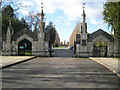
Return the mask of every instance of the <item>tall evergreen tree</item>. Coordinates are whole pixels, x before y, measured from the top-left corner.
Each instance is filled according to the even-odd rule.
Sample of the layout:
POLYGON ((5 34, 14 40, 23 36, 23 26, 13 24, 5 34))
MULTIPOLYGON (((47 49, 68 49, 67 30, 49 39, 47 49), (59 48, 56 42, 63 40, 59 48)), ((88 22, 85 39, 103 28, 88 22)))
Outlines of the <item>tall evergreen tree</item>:
POLYGON ((18 20, 20 19, 16 18, 16 15, 14 13, 14 9, 9 5, 5 6, 7 7, 2 8, 2 33, 4 37, 7 31, 7 29, 9 22, 9 20, 11 20, 13 29, 14 29, 14 33, 15 33, 25 28, 29 28, 28 27, 27 23, 23 22, 23 20, 18 20))
POLYGON ((105 22, 106 23, 107 23, 109 27, 112 26, 112 27, 115 31, 115 35, 116 37, 120 37, 120 1, 118 2, 108 2, 104 4, 104 8, 103 15, 104 18, 103 18, 105 22))
POLYGON ((44 31, 45 33, 45 40, 49 41, 49 51, 51 57, 52 51, 52 44, 54 43, 56 36, 56 31, 55 27, 54 27, 52 22, 49 22, 49 23, 46 27, 44 31))
POLYGON ((103 19, 105 22, 106 23, 107 23, 109 27, 111 26, 114 31, 114 35, 117 46, 117 49, 119 53, 119 57, 120 55, 120 1, 116 2, 107 2, 104 4, 103 19))
POLYGON ((14 11, 14 9, 9 5, 5 7, 4 7, 2 11, 2 15, 8 17, 14 17, 15 16, 14 11))
POLYGON ((45 39, 49 41, 51 45, 52 44, 53 44, 55 40, 56 32, 56 31, 55 27, 54 27, 52 22, 48 22, 50 23, 46 26, 45 31, 45 39))

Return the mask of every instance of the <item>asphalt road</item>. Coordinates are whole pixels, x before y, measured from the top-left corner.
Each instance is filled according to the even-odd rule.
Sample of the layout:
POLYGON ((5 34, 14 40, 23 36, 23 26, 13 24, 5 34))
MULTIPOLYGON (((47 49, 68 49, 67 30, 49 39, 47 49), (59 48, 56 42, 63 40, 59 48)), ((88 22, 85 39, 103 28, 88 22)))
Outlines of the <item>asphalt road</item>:
POLYGON ((87 58, 81 58, 63 57, 58 57, 44 58, 38 57, 36 58, 31 60, 14 66, 4 69, 3 68, 2 79, 2 87, 5 88, 117 88, 118 86, 118 80, 117 76, 108 70, 104 67, 87 58))
POLYGON ((74 54, 73 50, 70 50, 66 48, 62 49, 63 48, 59 49, 54 49, 54 51, 52 55, 54 57, 73 57, 74 55, 74 54))

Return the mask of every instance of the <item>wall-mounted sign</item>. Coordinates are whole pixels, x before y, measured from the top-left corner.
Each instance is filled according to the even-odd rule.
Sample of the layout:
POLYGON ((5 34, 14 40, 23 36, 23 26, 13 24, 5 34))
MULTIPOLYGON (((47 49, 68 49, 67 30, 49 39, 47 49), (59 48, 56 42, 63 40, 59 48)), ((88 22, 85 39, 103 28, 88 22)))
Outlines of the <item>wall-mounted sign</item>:
POLYGON ((19 46, 20 49, 24 49, 24 46, 19 46))

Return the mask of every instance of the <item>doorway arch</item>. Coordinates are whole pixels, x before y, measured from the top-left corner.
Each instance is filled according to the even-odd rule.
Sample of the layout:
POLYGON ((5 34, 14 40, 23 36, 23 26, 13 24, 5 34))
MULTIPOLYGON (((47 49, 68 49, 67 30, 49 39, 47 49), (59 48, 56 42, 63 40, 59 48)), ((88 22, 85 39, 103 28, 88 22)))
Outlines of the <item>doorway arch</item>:
POLYGON ((102 40, 98 40, 94 42, 93 47, 93 56, 98 57, 107 57, 107 55, 108 51, 107 53, 108 49, 107 51, 108 46, 106 42, 102 40))
POLYGON ((27 56, 32 55, 32 44, 29 40, 25 39, 21 41, 18 43, 18 55, 21 56, 27 56))

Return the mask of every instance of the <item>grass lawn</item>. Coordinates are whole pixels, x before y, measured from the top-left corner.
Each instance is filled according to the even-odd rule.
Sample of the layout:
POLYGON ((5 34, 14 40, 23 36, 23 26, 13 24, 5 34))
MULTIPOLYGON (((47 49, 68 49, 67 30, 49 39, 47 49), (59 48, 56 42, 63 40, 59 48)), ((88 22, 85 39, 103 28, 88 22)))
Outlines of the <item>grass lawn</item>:
POLYGON ((116 59, 120 60, 120 57, 113 57, 116 59))
POLYGON ((53 47, 53 49, 58 48, 66 48, 64 46, 61 46, 57 47, 53 47))

